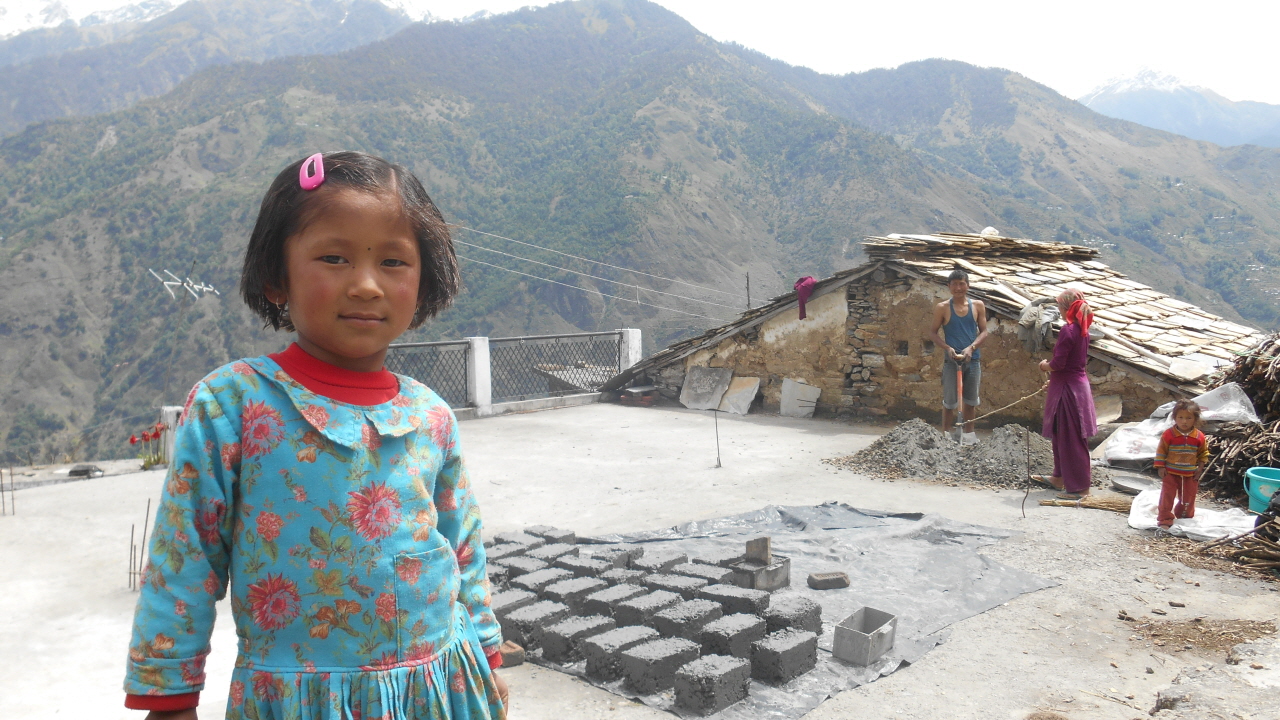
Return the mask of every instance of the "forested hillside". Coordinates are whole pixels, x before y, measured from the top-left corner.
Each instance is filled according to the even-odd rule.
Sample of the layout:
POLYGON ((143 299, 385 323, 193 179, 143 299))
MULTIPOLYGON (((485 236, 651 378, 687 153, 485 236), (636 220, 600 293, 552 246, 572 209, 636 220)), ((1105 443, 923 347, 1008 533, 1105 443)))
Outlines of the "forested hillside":
POLYGON ((750 273, 754 300, 783 291, 801 274, 822 275, 860 261, 857 242, 864 234, 998 228, 1007 233, 1100 245, 1107 263, 1225 315, 1274 326, 1277 305, 1250 277, 1277 252, 1280 224, 1275 182, 1280 152, 1255 148, 1226 150, 1102 117, 1016 74, 935 60, 845 77, 823 76, 713 41, 670 12, 643 0, 595 0, 526 10, 471 23, 414 25, 385 40, 345 53, 207 68, 160 97, 108 115, 45 122, 0 142, 0 288, 0 390, 12 452, 79 449, 96 455, 122 451, 123 430, 79 431, 178 401, 202 373, 230 358, 281 347, 288 337, 261 332, 235 296, 240 258, 262 191, 281 166, 317 150, 358 149, 383 155, 414 168, 451 222, 591 259, 717 289, 724 295, 585 262, 459 229, 466 288, 458 303, 416 336, 423 339, 636 327, 646 331, 647 349, 732 317, 745 306, 744 275, 750 273), (222 297, 171 299, 147 269, 187 274, 221 289, 222 297), (491 251, 523 256, 596 276, 587 278, 491 251), (502 268, 579 287, 555 285, 502 268))

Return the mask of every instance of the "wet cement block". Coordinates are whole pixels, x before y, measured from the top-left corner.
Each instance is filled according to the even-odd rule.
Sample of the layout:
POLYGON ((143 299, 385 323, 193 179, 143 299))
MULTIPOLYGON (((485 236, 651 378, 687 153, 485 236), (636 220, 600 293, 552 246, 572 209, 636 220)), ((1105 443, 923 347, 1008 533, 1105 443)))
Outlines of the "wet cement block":
POLYGON ((714 714, 747 697, 751 678, 751 663, 743 658, 715 655, 705 655, 699 659, 689 663, 678 670, 674 676, 675 702, 677 707, 687 712, 702 716, 714 714))
POLYGON ((524 546, 526 551, 541 547, 548 543, 544 540, 519 531, 498 533, 494 537, 497 544, 507 543, 511 543, 524 546))
POLYGON ((790 585, 790 558, 778 555, 773 555, 773 561, 768 564, 762 564, 749 559, 736 563, 731 566, 735 573, 733 582, 740 587, 767 591, 771 592, 790 585))
POLYGON ((512 611, 499 619, 504 639, 514 642, 529 652, 540 647, 542 629, 566 618, 571 614, 569 608, 563 604, 547 601, 540 601, 512 611))
POLYGON ((731 584, 734 573, 732 569, 694 562, 681 564, 672 568, 671 574, 675 574, 704 579, 710 584, 731 584))
POLYGON ((658 638, 659 634, 656 630, 643 626, 623 627, 583 639, 580 644, 580 651, 586 661, 586 674, 593 679, 607 682, 622 678, 621 653, 633 647, 658 638))
POLYGON ((667 591, 658 590, 619 603, 614 606, 613 616, 619 626, 648 625, 654 614, 682 601, 681 595, 667 591))
POLYGON ((574 577, 569 571, 557 568, 545 568, 521 575, 510 582, 510 586, 540 593, 547 585, 574 577))
POLYGON ((510 572, 508 567, 504 564, 490 561, 486 563, 486 570, 487 576, 491 584, 495 589, 506 585, 510 578, 510 572))
POLYGON ((670 574, 653 574, 645 578, 642 582, 644 586, 654 590, 665 590, 677 593, 687 600, 695 599, 697 592, 709 584, 706 579, 670 574))
POLYGON ((543 657, 549 661, 564 664, 571 664, 581 659, 581 640, 615 629, 616 625, 613 619, 601 616, 586 616, 584 617, 572 617, 544 628, 542 632, 542 641, 543 657))
POLYGON ((490 560, 501 560, 505 558, 524 555, 527 550, 526 546, 514 543, 497 543, 490 547, 486 548, 486 558, 490 560))
POLYGON ((525 529, 525 534, 535 537, 541 538, 549 544, 562 543, 575 544, 577 539, 576 534, 572 531, 544 525, 537 525, 525 529))
POLYGON ((632 559, 629 568, 642 571, 652 574, 665 573, 677 565, 688 562, 688 558, 686 554, 668 550, 662 551, 647 552, 643 556, 632 559))
POLYGON ((568 570, 578 577, 598 577, 614 567, 607 562, 590 557, 566 555, 558 558, 553 562, 553 566, 568 570))
POLYGON ((514 556, 503 559, 503 564, 507 566, 511 580, 522 575, 544 569, 548 567, 547 563, 541 560, 524 556, 514 556))
POLYGON ((733 564, 741 561, 745 559, 745 555, 742 550, 732 549, 714 549, 698 553, 693 557, 692 562, 700 564, 728 568, 733 564))
POLYGON ((612 586, 623 584, 629 584, 640 585, 645 577, 647 577, 647 573, 637 570, 616 568, 605 572, 599 576, 612 586))
POLYGON ((616 568, 628 568, 633 560, 644 555, 644 547, 639 545, 610 545, 591 547, 588 552, 591 556, 609 563, 616 568))
POLYGON ((561 557, 566 555, 575 556, 579 555, 579 547, 575 545, 560 543, 550 544, 528 551, 526 554, 530 557, 536 558, 544 561, 550 563, 561 557))
POLYGON ((767 633, 767 624, 763 617, 747 614, 730 614, 703 626, 701 640, 704 655, 726 655, 750 660, 752 644, 764 638, 767 633))
POLYGON ((822 635, 821 605, 796 593, 781 593, 772 596, 770 606, 764 615, 769 633, 791 628, 813 632, 818 635, 822 635))
POLYGON ((700 657, 700 645, 682 638, 665 638, 644 643, 621 652, 621 665, 627 688, 636 693, 648 695, 673 688, 676 670, 700 657))
POLYGON ((585 600, 587 596, 604 589, 608 587, 605 582, 596 578, 578 577, 572 577, 545 586, 541 592, 541 596, 545 599, 565 604, 576 614, 580 614, 584 611, 585 600))
POLYGON ((535 593, 521 589, 510 589, 492 594, 490 608, 499 619, 509 612, 535 603, 539 599, 535 593))
POLYGON ((621 584, 598 591, 585 597, 582 612, 586 614, 607 616, 612 617, 614 613, 614 609, 617 604, 648 593, 647 589, 639 585, 621 584))
POLYGON ((664 609, 653 616, 652 624, 664 637, 680 637, 700 643, 702 629, 705 625, 722 617, 724 612, 718 602, 707 600, 689 600, 664 609))
POLYGON ((784 684, 814 668, 817 660, 817 635, 811 632, 792 629, 787 629, 771 634, 753 644, 751 657, 752 677, 763 682, 777 685, 784 684))
POLYGON ((742 588, 732 585, 709 585, 699 590, 698 598, 713 600, 720 603, 727 614, 740 613, 763 616, 770 604, 770 595, 766 591, 742 588))

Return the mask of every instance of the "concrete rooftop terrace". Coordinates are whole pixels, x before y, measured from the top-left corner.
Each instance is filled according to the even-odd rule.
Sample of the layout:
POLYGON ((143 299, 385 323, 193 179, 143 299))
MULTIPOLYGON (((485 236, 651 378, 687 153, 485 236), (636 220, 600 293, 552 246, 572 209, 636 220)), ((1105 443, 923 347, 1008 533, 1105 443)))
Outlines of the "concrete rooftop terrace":
MULTIPOLYGON (((761 415, 719 417, 722 468, 716 469, 713 420, 709 413, 669 408, 632 408, 602 404, 463 422, 460 434, 488 533, 547 523, 585 534, 642 530, 753 510, 769 504, 800 505, 836 500, 869 509, 937 513, 962 521, 1018 530, 1021 535, 983 550, 989 557, 1062 583, 956 624, 950 639, 910 668, 828 700, 806 718, 1023 718, 1037 710, 1055 710, 1071 718, 1133 718, 1144 714, 1181 668, 1223 661, 1191 652, 1165 653, 1129 639, 1132 627, 1115 617, 1121 608, 1137 616, 1161 606, 1175 618, 1280 620, 1280 604, 1274 586, 1146 558, 1131 551, 1127 540, 1137 535, 1118 513, 1037 506, 1048 491, 1032 491, 1024 521, 1018 509, 1024 493, 867 478, 822 464, 822 458, 855 453, 889 428, 761 415), (1169 609, 1168 600, 1185 603, 1185 609, 1169 609)), ((158 499, 163 472, 153 471, 17 491, 18 516, 0 518, 0 648, 6 661, 0 677, 0 718, 81 717, 142 720, 144 714, 122 708, 123 665, 136 595, 125 588, 129 525, 142 523, 147 499, 158 499)), ((600 690, 565 675, 529 664, 501 671, 512 688, 512 719, 673 718, 600 690)), ((234 631, 225 602, 214 637, 201 718, 222 717, 235 649, 234 631)))

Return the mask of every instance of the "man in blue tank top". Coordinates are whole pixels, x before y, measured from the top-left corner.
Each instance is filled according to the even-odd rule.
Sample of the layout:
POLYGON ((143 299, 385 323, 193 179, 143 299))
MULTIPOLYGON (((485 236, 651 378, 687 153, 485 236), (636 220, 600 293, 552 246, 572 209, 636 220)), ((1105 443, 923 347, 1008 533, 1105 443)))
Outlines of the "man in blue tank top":
POLYGON ((951 433, 959 402, 956 371, 960 372, 963 391, 963 433, 955 433, 956 438, 963 444, 977 444, 977 438, 973 422, 980 399, 981 368, 979 346, 988 336, 985 303, 968 297, 968 275, 957 265, 949 275, 949 287, 952 297, 935 305, 930 338, 944 354, 942 373, 943 397, 943 433, 951 433))

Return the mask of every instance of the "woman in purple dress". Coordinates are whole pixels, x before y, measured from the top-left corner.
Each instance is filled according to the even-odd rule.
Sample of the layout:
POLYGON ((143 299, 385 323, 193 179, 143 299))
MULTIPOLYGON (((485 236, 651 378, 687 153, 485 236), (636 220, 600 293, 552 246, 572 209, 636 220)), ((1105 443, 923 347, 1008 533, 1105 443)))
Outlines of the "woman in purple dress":
POLYGON ((1070 288, 1057 297, 1057 304, 1066 323, 1059 332, 1051 360, 1041 360, 1039 369, 1050 373, 1043 423, 1043 434, 1052 440, 1054 467, 1052 477, 1037 476, 1033 478, 1062 491, 1057 497, 1064 499, 1078 499, 1089 494, 1091 485, 1091 462, 1087 440, 1097 432, 1095 409, 1086 369, 1088 360, 1089 330, 1093 315, 1081 292, 1070 288))

